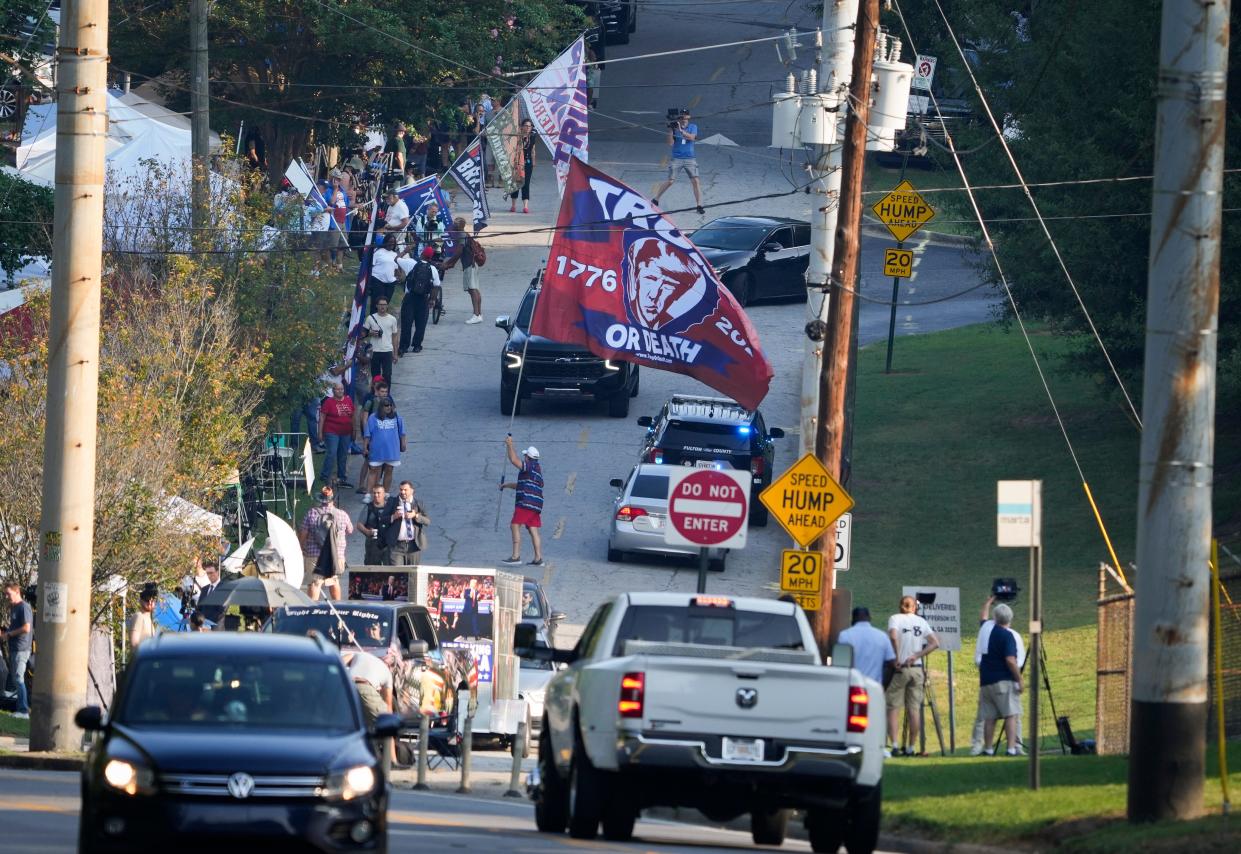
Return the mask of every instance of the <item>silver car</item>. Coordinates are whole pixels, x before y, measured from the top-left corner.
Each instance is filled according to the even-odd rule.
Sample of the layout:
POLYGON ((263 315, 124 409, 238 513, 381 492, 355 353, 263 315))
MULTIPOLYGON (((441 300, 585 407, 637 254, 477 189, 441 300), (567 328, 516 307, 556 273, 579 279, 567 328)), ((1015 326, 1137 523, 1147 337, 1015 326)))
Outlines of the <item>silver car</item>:
MULTIPOLYGON (((666 544, 664 539, 668 518, 668 499, 669 477, 675 467, 661 464, 641 463, 633 468, 627 479, 613 479, 609 483, 620 491, 615 501, 609 535, 607 557, 610 562, 622 561, 627 552, 675 556, 698 557, 699 551, 697 547, 666 544)), ((708 552, 710 570, 723 572, 727 550, 712 548, 708 552)))

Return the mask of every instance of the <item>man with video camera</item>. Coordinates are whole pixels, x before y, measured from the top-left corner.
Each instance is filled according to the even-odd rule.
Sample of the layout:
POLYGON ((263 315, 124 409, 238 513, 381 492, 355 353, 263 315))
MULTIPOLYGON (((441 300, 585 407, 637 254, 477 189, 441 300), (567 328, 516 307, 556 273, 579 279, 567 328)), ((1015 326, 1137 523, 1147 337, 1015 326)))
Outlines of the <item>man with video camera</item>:
POLYGON ((698 126, 690 121, 691 115, 688 109, 670 108, 667 113, 668 127, 667 140, 671 150, 667 179, 655 192, 652 202, 658 206, 660 197, 675 181, 677 171, 683 171, 690 181, 695 198, 697 214, 706 214, 702 204, 698 166, 695 158, 694 143, 698 136, 698 126))

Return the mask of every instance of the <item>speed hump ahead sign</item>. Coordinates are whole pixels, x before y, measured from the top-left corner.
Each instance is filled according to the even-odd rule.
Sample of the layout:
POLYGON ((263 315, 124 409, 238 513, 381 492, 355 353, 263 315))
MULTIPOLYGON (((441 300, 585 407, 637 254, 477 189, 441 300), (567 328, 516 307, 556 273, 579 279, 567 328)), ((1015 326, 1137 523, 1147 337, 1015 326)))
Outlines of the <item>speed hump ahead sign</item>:
POLYGON ((872 206, 872 211, 898 241, 903 241, 921 228, 935 216, 935 212, 909 181, 903 180, 891 191, 872 206))
POLYGON ((765 489, 759 496, 762 503, 798 544, 804 547, 815 541, 842 515, 852 508, 854 501, 813 454, 806 454, 765 489))

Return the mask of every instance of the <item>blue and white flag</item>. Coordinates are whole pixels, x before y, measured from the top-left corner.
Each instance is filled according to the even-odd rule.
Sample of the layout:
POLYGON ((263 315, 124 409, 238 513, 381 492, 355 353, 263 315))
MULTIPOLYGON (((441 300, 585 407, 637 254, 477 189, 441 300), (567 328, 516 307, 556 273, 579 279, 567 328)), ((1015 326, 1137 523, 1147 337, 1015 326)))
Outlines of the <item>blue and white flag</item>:
POLYGON ((432 175, 396 190, 397 195, 405 202, 411 217, 411 229, 415 220, 422 215, 428 206, 433 203, 438 205, 438 219, 443 228, 445 248, 451 249, 453 244, 450 234, 452 227, 452 219, 447 198, 439 184, 439 176, 432 175))
POLYGON ((472 203, 474 228, 476 232, 486 227, 489 213, 486 195, 482 138, 478 137, 468 145, 446 174, 453 178, 462 191, 472 203))
POLYGON ((534 78, 521 93, 528 115, 551 153, 558 180, 560 193, 562 197, 573 157, 588 162, 588 104, 584 63, 585 50, 583 38, 579 37, 568 50, 563 53, 534 78))

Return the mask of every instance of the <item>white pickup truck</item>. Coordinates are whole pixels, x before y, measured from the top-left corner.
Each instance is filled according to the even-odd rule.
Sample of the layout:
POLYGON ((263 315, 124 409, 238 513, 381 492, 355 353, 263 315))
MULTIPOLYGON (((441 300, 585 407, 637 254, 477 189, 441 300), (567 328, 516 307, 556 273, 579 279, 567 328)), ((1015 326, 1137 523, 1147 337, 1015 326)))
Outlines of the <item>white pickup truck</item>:
POLYGON ((517 654, 566 662, 568 667, 551 678, 546 690, 536 778, 532 784, 538 830, 590 839, 602 828, 606 839, 629 840, 639 810, 652 806, 686 806, 721 822, 749 812, 754 842, 777 845, 783 842, 791 809, 804 809, 813 851, 836 852, 842 843, 851 854, 870 853, 878 841, 885 728, 881 686, 848 666, 849 649, 834 650, 835 666, 823 666, 807 618, 797 605, 781 601, 681 593, 629 593, 616 596, 596 610, 573 651, 536 648, 528 629, 517 627, 517 654))

